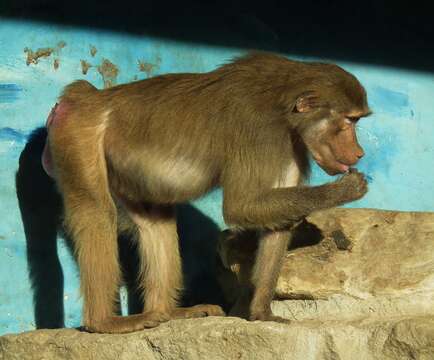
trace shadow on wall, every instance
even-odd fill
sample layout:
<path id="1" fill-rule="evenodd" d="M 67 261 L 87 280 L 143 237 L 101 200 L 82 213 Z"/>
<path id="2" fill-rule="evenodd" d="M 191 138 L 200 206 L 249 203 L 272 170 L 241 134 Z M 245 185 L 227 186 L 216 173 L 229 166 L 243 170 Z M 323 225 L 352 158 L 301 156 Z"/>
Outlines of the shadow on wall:
<path id="1" fill-rule="evenodd" d="M 52 179 L 47 176 L 41 165 L 41 157 L 47 135 L 46 128 L 39 128 L 32 133 L 21 155 L 16 180 L 17 195 L 26 237 L 28 269 L 33 292 L 35 324 L 38 329 L 64 327 L 63 274 L 57 251 L 57 234 L 63 236 L 72 252 L 72 243 L 62 231 L 62 205 L 61 198 Z M 184 306 L 190 306 L 201 303 L 219 304 L 225 308 L 222 292 L 216 278 L 216 244 L 220 231 L 217 225 L 209 218 L 192 206 L 187 204 L 178 206 L 178 228 L 183 265 L 185 286 L 185 293 L 182 301 Z M 120 261 L 123 269 L 124 280 L 128 296 L 128 314 L 141 313 L 143 305 L 136 284 L 139 262 L 135 243 L 129 236 L 119 235 L 118 240 Z"/>
<path id="2" fill-rule="evenodd" d="M 429 46 L 433 37 L 431 2 L 419 2 L 415 4 L 392 0 L 369 0 L 354 2 L 346 0 L 324 1 L 306 0 L 302 1 L 272 0 L 257 2 L 246 0 L 186 0 L 177 2 L 160 0 L 119 0 L 95 1 L 81 0 L 69 1 L 47 0 L 3 0 L 0 4 L 0 16 L 12 19 L 46 21 L 53 23 L 103 29 L 207 44 L 272 50 L 277 50 L 295 55 L 314 56 L 337 59 L 341 61 L 353 61 L 434 71 L 434 47 Z"/>

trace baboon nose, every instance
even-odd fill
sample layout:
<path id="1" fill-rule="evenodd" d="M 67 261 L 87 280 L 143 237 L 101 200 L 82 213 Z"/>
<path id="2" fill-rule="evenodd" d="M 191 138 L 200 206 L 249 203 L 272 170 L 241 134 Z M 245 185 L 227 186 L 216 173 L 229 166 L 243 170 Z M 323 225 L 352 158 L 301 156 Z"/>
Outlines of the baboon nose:
<path id="1" fill-rule="evenodd" d="M 364 153 L 363 149 L 360 148 L 360 149 L 357 153 L 356 155 L 359 160 L 366 154 Z"/>

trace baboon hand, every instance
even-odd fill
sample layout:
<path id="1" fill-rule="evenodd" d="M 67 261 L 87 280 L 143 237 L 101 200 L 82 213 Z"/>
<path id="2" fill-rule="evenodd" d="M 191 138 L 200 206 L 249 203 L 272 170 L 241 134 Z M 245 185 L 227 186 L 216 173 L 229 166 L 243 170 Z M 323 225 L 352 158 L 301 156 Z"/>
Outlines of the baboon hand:
<path id="1" fill-rule="evenodd" d="M 338 193 L 342 195 L 341 199 L 345 202 L 355 201 L 361 198 L 366 194 L 368 190 L 368 186 L 367 181 L 364 174 L 358 171 L 357 169 L 352 168 L 336 182 L 338 189 Z"/>

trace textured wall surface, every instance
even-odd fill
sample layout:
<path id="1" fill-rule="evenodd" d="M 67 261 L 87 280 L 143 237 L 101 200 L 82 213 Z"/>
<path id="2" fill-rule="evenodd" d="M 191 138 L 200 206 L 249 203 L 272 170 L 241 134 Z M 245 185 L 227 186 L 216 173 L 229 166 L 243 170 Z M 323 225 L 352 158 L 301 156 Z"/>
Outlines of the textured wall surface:
<path id="1" fill-rule="evenodd" d="M 0 334 L 34 329 L 31 291 L 27 273 L 25 240 L 15 193 L 14 178 L 19 156 L 28 136 L 34 128 L 42 125 L 63 86 L 76 79 L 87 79 L 99 88 L 169 72 L 202 72 L 210 70 L 234 56 L 243 53 L 244 49 L 228 49 L 174 42 L 153 38 L 128 36 L 119 34 L 32 23 L 11 22 L 0 19 Z M 432 97 L 434 92 L 434 74 L 337 62 L 346 69 L 354 73 L 366 87 L 374 115 L 361 122 L 359 129 L 360 141 L 367 153 L 358 168 L 367 174 L 371 189 L 365 198 L 350 205 L 354 207 L 369 207 L 398 210 L 434 211 L 434 192 L 432 188 L 434 177 L 433 161 L 434 157 L 434 109 Z M 67 326 L 77 326 L 80 322 L 80 300 L 78 294 L 78 279 L 74 265 L 62 242 L 59 249 L 65 277 L 65 321 Z M 220 195 L 217 191 L 194 203 L 224 228 L 220 210 Z M 330 179 L 315 166 L 311 182 L 317 184 Z"/>

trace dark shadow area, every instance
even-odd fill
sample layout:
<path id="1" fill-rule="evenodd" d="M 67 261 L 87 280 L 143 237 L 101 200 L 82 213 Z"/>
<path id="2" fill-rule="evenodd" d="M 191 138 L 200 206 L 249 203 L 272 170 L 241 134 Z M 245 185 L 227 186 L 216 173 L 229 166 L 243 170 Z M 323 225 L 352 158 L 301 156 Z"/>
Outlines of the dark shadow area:
<path id="1" fill-rule="evenodd" d="M 390 0 L 340 1 L 314 1 L 270 0 L 266 2 L 255 2 L 244 0 L 189 0 L 181 1 L 149 0 L 99 1 L 79 0 L 71 1 L 43 0 L 4 0 L 0 6 L 0 16 L 20 20 L 33 20 L 111 30 L 208 44 L 282 51 L 297 55 L 318 56 L 327 58 L 417 69 L 434 70 L 434 58 L 432 14 L 430 2 L 418 2 L 412 3 Z"/>
<path id="2" fill-rule="evenodd" d="M 35 322 L 37 328 L 56 328 L 64 326 L 63 290 L 63 273 L 57 253 L 57 234 L 60 227 L 62 203 L 60 197 L 55 188 L 55 184 L 46 174 L 41 165 L 41 156 L 47 134 L 44 127 L 34 132 L 25 147 L 20 157 L 19 169 L 16 176 L 16 190 L 26 237 L 28 270 L 33 292 Z"/>
<path id="3" fill-rule="evenodd" d="M 218 304 L 225 308 L 225 300 L 216 276 L 217 262 L 217 242 L 219 238 L 220 230 L 216 224 L 208 217 L 192 206 L 187 204 L 177 206 L 178 231 L 180 242 L 180 246 L 183 268 L 185 288 L 183 302 L 183 306 L 192 306 L 196 304 Z"/>
<path id="4" fill-rule="evenodd" d="M 16 188 L 26 239 L 29 276 L 33 291 L 34 312 L 36 328 L 57 328 L 64 327 L 64 305 L 63 301 L 64 287 L 63 273 L 57 250 L 57 234 L 62 235 L 72 252 L 72 243 L 62 231 L 62 200 L 51 178 L 47 176 L 41 165 L 41 157 L 47 135 L 46 128 L 39 128 L 33 132 L 20 156 L 19 168 L 16 177 Z M 184 305 L 194 305 L 200 303 L 218 304 L 224 306 L 222 293 L 216 279 L 216 243 L 219 233 L 219 228 L 212 220 L 190 205 L 179 205 L 178 210 L 178 227 L 185 282 L 185 293 L 182 301 Z M 138 273 L 139 261 L 135 242 L 127 235 L 120 235 L 118 239 L 119 255 L 128 296 L 128 312 L 132 314 L 141 312 L 142 303 L 136 284 L 136 278 Z"/>
<path id="5" fill-rule="evenodd" d="M 221 243 L 223 248 L 228 248 L 234 257 L 235 262 L 250 262 L 255 256 L 261 236 L 260 232 L 253 230 L 245 230 L 241 232 L 233 231 L 230 228 L 222 232 Z M 289 241 L 287 250 L 290 251 L 299 248 L 311 246 L 319 244 L 324 238 L 322 231 L 315 225 L 303 218 L 291 231 L 291 240 Z"/>
<path id="6" fill-rule="evenodd" d="M 292 238 L 287 250 L 292 250 L 298 248 L 316 245 L 320 243 L 324 238 L 324 237 L 320 229 L 315 225 L 309 222 L 304 218 L 293 230 L 292 234 Z"/>

